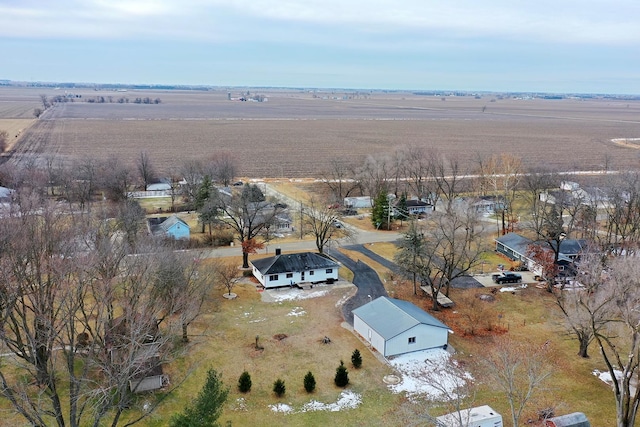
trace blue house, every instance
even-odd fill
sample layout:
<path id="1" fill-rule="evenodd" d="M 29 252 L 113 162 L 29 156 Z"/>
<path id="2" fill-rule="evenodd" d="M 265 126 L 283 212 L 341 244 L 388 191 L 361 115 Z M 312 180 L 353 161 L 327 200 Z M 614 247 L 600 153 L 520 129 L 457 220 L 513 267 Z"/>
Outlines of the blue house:
<path id="1" fill-rule="evenodd" d="M 148 221 L 149 229 L 152 235 L 159 237 L 169 237 L 177 240 L 182 239 L 190 239 L 190 228 L 186 222 L 174 215 L 168 217 L 163 217 L 149 218 Z"/>

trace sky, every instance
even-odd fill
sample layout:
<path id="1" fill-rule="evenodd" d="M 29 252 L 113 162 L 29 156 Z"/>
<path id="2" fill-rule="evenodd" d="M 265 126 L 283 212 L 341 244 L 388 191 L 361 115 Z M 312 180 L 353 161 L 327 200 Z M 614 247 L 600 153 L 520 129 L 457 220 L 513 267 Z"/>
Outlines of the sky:
<path id="1" fill-rule="evenodd" d="M 26 81 L 146 84 L 375 89 L 640 94 L 640 2 L 636 0 L 485 0 L 55 0 L 0 0 L 0 79 Z"/>

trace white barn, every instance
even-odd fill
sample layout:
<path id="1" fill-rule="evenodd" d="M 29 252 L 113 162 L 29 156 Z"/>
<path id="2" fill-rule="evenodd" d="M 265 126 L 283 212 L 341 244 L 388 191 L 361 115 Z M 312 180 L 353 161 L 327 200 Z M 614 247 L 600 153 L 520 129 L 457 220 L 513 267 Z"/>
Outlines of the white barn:
<path id="1" fill-rule="evenodd" d="M 387 297 L 380 297 L 354 310 L 354 330 L 363 337 L 374 348 L 384 356 L 388 357 L 433 348 L 447 348 L 449 328 L 437 319 L 413 304 L 409 302 Z"/>
<path id="2" fill-rule="evenodd" d="M 326 282 L 331 283 L 338 280 L 338 276 L 339 264 L 328 256 L 323 254 L 309 252 L 288 254 L 281 254 L 280 249 L 276 249 L 276 256 L 259 259 L 251 261 L 253 269 L 253 274 L 262 285 L 266 288 L 272 288 L 297 285 L 303 283 L 313 283 Z"/>

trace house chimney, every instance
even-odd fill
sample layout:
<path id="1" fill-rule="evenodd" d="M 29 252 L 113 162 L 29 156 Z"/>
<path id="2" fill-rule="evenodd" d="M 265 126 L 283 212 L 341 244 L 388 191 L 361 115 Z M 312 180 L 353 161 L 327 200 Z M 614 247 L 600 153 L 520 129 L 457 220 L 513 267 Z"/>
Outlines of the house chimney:
<path id="1" fill-rule="evenodd" d="M 281 248 L 276 248 L 275 251 L 275 255 L 277 256 L 281 255 Z"/>

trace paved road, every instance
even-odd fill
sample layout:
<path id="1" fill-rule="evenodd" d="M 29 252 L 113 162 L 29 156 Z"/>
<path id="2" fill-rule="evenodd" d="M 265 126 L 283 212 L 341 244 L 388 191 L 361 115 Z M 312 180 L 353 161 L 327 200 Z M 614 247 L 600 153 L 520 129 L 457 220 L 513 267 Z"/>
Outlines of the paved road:
<path id="1" fill-rule="evenodd" d="M 343 316 L 348 323 L 353 326 L 353 310 L 381 296 L 388 296 L 380 279 L 375 271 L 370 267 L 359 260 L 354 260 L 347 256 L 335 250 L 331 250 L 327 253 L 337 260 L 354 273 L 353 283 L 357 288 L 357 293 L 342 306 Z"/>

